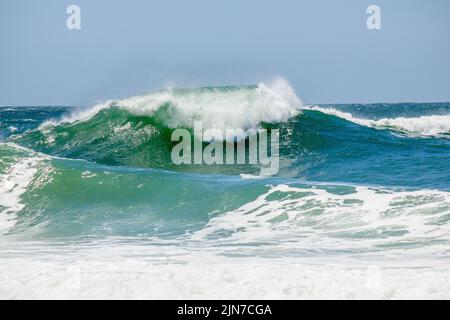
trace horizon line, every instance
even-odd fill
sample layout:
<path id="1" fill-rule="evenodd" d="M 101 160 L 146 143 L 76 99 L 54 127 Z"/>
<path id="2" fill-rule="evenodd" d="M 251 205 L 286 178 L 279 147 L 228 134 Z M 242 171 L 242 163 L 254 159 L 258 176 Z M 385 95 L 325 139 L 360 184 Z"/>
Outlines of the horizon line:
<path id="1" fill-rule="evenodd" d="M 443 104 L 447 103 L 450 104 L 450 101 L 402 101 L 398 102 L 336 102 L 306 103 L 302 102 L 302 104 L 306 106 L 313 105 L 367 105 L 388 104 L 393 104 L 391 105 L 400 104 Z M 33 107 L 42 107 L 55 108 L 59 107 L 74 108 L 92 107 L 102 102 L 100 102 L 96 104 L 82 105 L 55 104 L 48 104 L 50 105 L 43 104 L 39 104 L 35 105 L 27 104 L 16 105 L 10 104 L 0 104 L 0 108 L 6 108 L 10 107 L 10 108 Z"/>

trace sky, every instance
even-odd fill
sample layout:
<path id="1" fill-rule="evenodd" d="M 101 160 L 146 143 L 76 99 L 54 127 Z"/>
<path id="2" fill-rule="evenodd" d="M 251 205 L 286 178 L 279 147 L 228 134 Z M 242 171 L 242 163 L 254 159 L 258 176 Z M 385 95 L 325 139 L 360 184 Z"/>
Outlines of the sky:
<path id="1" fill-rule="evenodd" d="M 88 106 L 104 100 L 128 97 L 167 87 L 186 87 L 254 84 L 281 76 L 288 80 L 305 103 L 433 102 L 450 101 L 450 0 L 423 1 L 419 0 L 316 0 L 312 1 L 294 0 L 160 0 L 70 0 L 0 0 L 0 105 L 61 105 Z M 67 7 L 73 3 L 81 8 L 81 30 L 70 30 L 66 27 Z M 366 25 L 368 5 L 377 4 L 381 10 L 381 30 L 369 30 Z"/>

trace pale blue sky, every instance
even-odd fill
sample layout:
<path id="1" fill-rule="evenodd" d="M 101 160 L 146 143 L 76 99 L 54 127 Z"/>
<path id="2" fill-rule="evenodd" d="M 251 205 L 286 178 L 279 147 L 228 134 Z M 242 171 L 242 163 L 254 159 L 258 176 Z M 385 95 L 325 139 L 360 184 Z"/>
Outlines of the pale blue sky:
<path id="1" fill-rule="evenodd" d="M 0 0 L 0 105 L 88 105 L 107 99 L 131 96 L 169 85 L 194 86 L 240 84 L 252 84 L 280 75 L 289 80 L 300 97 L 307 103 L 430 101 L 450 101 L 450 0 L 421 1 L 417 0 L 316 0 L 312 1 L 286 0 L 169 0 L 159 1 L 137 0 L 120 1 L 108 0 Z M 71 4 L 80 5 L 82 12 L 82 30 L 70 32 L 66 27 L 66 7 Z M 366 27 L 366 8 L 371 4 L 380 5 L 382 12 L 382 31 L 369 31 Z"/>

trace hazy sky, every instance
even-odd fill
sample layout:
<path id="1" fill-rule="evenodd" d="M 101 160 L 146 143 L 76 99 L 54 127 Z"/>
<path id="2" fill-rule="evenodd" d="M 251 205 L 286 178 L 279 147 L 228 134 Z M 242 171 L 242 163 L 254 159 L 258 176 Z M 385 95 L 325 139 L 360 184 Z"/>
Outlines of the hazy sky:
<path id="1" fill-rule="evenodd" d="M 300 98 L 307 103 L 423 101 L 450 101 L 450 0 L 423 1 L 419 0 L 314 0 L 309 1 L 289 0 L 129 0 L 125 1 L 103 0 L 0 0 L 0 105 L 89 105 L 106 99 L 131 96 L 169 85 L 192 86 L 235 84 L 252 84 L 282 75 L 291 82 Z M 367 8 L 371 3 L 381 6 L 382 30 L 370 31 L 366 28 Z M 81 6 L 81 30 L 67 30 L 66 25 L 66 9 L 71 3 Z"/>

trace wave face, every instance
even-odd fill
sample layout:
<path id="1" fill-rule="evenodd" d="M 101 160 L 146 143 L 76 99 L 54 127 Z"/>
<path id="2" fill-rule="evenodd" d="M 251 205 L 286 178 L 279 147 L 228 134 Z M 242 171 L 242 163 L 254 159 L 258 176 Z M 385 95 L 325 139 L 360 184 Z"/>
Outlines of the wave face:
<path id="1" fill-rule="evenodd" d="M 195 121 L 202 121 L 203 130 L 215 129 L 225 132 L 226 129 L 241 129 L 245 131 L 285 122 L 299 114 L 302 104 L 286 81 L 279 79 L 268 85 L 262 83 L 258 86 L 182 89 L 159 92 L 98 105 L 90 109 L 74 112 L 57 120 L 44 121 L 37 129 L 10 136 L 8 140 L 50 155 L 75 159 L 82 159 L 103 164 L 117 166 L 130 166 L 144 168 L 160 168 L 178 171 L 187 171 L 222 174 L 257 173 L 259 169 L 253 166 L 227 166 L 203 166 L 199 167 L 174 165 L 171 159 L 171 151 L 175 144 L 171 142 L 171 134 L 175 128 L 192 128 Z"/>
<path id="2" fill-rule="evenodd" d="M 89 109 L 37 107 L 0 107 L 0 297 L 67 297 L 230 298 L 240 291 L 243 298 L 328 298 L 332 297 L 349 298 L 445 298 L 450 296 L 449 252 L 450 176 L 449 104 L 395 104 L 303 106 L 287 82 L 281 79 L 257 86 L 166 90 L 137 97 L 104 103 Z M 205 128 L 232 129 L 278 129 L 280 133 L 280 172 L 271 178 L 257 176 L 258 166 L 242 165 L 174 165 L 171 160 L 171 133 L 178 128 L 192 129 L 192 123 L 201 119 Z M 267 281 L 266 276 L 277 281 Z"/>

